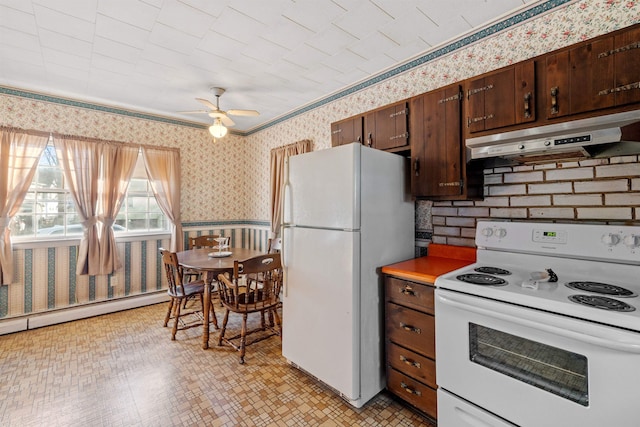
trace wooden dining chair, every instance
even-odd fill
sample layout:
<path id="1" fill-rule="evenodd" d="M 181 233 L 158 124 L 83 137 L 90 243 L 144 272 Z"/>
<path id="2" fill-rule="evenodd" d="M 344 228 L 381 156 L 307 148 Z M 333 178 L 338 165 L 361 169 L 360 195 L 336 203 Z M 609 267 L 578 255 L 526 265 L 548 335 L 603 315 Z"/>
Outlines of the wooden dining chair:
<path id="1" fill-rule="evenodd" d="M 188 237 L 188 249 L 209 248 L 217 248 L 218 243 L 215 239 L 222 237 L 219 235 L 200 235 L 202 236 Z M 228 235 L 224 244 L 228 246 L 230 243 L 230 238 Z"/>
<path id="2" fill-rule="evenodd" d="M 218 235 L 200 235 L 202 236 L 188 237 L 188 249 L 211 248 L 213 252 L 213 250 L 218 248 L 218 242 L 214 240 L 222 236 Z M 185 269 L 184 272 L 185 276 L 185 280 L 189 280 L 200 279 L 202 278 L 201 272 L 194 270 L 189 269 Z M 228 236 L 223 244 L 229 248 L 230 242 L 230 236 Z"/>
<path id="3" fill-rule="evenodd" d="M 171 339 L 174 341 L 177 331 L 203 325 L 203 320 L 202 311 L 205 309 L 204 304 L 204 289 L 205 283 L 202 279 L 188 282 L 183 282 L 184 274 L 178 260 L 176 253 L 161 248 L 160 251 L 167 278 L 168 286 L 167 292 L 170 298 L 168 307 L 164 321 L 164 328 L 168 325 L 170 318 L 174 319 Z M 187 310 L 183 307 L 183 303 L 190 297 L 198 297 L 200 301 L 200 309 Z M 218 327 L 217 319 L 212 304 L 205 308 L 211 310 L 211 314 L 215 327 Z M 190 321 L 183 320 L 188 316 L 192 318 Z"/>
<path id="4" fill-rule="evenodd" d="M 283 275 L 280 254 L 265 254 L 242 261 L 235 261 L 233 275 L 229 278 L 221 273 L 218 278 L 220 284 L 219 295 L 225 310 L 222 327 L 218 341 L 219 346 L 223 341 L 239 351 L 239 362 L 243 365 L 247 346 L 275 335 L 281 336 L 282 331 L 280 318 L 277 311 Z M 240 333 L 231 336 L 226 336 L 226 329 L 229 316 L 232 312 L 242 315 L 242 324 Z M 260 313 L 260 326 L 251 330 L 247 330 L 247 320 L 250 313 Z M 247 343 L 247 336 L 260 331 L 266 332 Z M 269 323 L 265 319 L 264 313 L 268 313 Z"/>

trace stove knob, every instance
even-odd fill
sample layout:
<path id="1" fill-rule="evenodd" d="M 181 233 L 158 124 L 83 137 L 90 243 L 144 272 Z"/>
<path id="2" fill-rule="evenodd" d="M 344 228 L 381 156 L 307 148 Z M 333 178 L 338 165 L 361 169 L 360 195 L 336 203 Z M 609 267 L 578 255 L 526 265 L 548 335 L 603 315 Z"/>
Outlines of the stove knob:
<path id="1" fill-rule="evenodd" d="M 484 228 L 481 230 L 481 234 L 486 237 L 491 237 L 493 234 L 493 230 L 490 228 Z"/>
<path id="2" fill-rule="evenodd" d="M 624 237 L 623 242 L 626 246 L 632 249 L 640 246 L 640 236 L 638 235 L 628 235 Z"/>
<path id="3" fill-rule="evenodd" d="M 498 228 L 495 232 L 495 233 L 498 238 L 502 238 L 506 236 L 507 232 L 506 229 L 502 228 Z"/>
<path id="4" fill-rule="evenodd" d="M 604 244 L 608 246 L 613 246 L 617 245 L 620 241 L 620 237 L 618 234 L 612 233 L 607 233 L 609 234 L 604 234 L 601 239 Z"/>

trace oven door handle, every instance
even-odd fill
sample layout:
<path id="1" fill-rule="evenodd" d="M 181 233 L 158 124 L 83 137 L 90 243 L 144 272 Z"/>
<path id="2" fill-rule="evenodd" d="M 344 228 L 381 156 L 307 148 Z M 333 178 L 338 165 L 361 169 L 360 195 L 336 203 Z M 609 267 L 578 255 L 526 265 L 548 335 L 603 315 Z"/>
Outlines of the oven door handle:
<path id="1" fill-rule="evenodd" d="M 626 334 L 624 340 L 611 339 L 615 334 L 610 333 L 606 336 L 598 336 L 594 334 L 595 330 L 594 325 L 588 322 L 583 325 L 572 322 L 570 318 L 554 318 L 552 314 L 545 315 L 544 322 L 539 319 L 526 318 L 527 314 L 523 308 L 516 308 L 509 304 L 500 304 L 500 311 L 496 310 L 492 303 L 480 298 L 473 298 L 473 305 L 459 299 L 450 293 L 446 295 L 438 294 L 437 298 L 442 303 L 462 310 L 476 313 L 485 316 L 498 319 L 512 323 L 550 333 L 594 345 L 628 353 L 640 353 L 640 340 L 633 341 L 628 339 Z M 439 315 L 436 309 L 436 322 Z"/>

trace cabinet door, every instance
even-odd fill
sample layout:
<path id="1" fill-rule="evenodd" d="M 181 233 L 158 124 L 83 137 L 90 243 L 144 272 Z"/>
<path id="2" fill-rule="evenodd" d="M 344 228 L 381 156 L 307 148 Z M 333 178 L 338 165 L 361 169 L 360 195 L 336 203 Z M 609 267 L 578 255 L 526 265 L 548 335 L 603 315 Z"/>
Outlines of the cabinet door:
<path id="1" fill-rule="evenodd" d="M 449 197 L 461 195 L 463 191 L 462 150 L 461 125 L 461 106 L 462 94 L 461 87 L 456 84 L 415 97 L 410 102 L 411 114 L 410 118 L 412 165 L 411 178 L 412 194 L 417 197 Z"/>
<path id="2" fill-rule="evenodd" d="M 358 142 L 362 142 L 362 126 L 363 120 L 362 116 L 358 116 L 336 122 L 331 124 L 331 136 L 332 146 L 337 146 L 347 144 L 358 141 Z"/>
<path id="3" fill-rule="evenodd" d="M 386 150 L 407 146 L 409 141 L 407 129 L 408 111 L 407 102 L 401 102 L 375 111 L 375 130 L 373 133 L 373 141 L 372 146 L 377 149 Z"/>
<path id="4" fill-rule="evenodd" d="M 567 50 L 548 55 L 546 59 L 546 70 L 547 74 L 545 88 L 547 118 L 564 117 L 573 114 L 583 113 L 614 106 L 615 98 L 613 93 L 606 90 L 614 87 L 614 63 L 612 57 L 608 53 L 613 49 L 613 36 L 590 43 L 582 44 Z"/>
<path id="5" fill-rule="evenodd" d="M 570 101 L 569 78 L 569 51 L 564 51 L 548 55 L 545 62 L 546 68 L 546 79 L 544 92 L 546 97 L 546 117 L 549 119 L 557 117 L 563 117 L 570 114 L 569 99 Z"/>
<path id="6" fill-rule="evenodd" d="M 470 80 L 467 87 L 468 111 L 467 124 L 471 133 L 494 129 L 535 120 L 534 96 L 535 90 L 535 61 L 527 61 L 477 79 Z"/>
<path id="7" fill-rule="evenodd" d="M 614 87 L 613 61 L 611 55 L 601 56 L 601 53 L 610 51 L 613 47 L 613 37 L 608 37 L 569 50 L 570 68 L 569 82 L 570 86 L 570 114 L 574 114 L 591 111 L 614 106 L 615 96 L 611 93 L 605 93 L 601 91 Z"/>
<path id="8" fill-rule="evenodd" d="M 364 114 L 364 121 L 363 144 L 371 148 L 375 148 L 375 142 L 374 135 L 376 131 L 376 111 L 370 111 Z"/>
<path id="9" fill-rule="evenodd" d="M 623 105 L 640 102 L 640 28 L 634 28 L 615 37 L 613 55 L 614 59 L 615 81 L 613 89 L 615 97 L 615 105 Z"/>

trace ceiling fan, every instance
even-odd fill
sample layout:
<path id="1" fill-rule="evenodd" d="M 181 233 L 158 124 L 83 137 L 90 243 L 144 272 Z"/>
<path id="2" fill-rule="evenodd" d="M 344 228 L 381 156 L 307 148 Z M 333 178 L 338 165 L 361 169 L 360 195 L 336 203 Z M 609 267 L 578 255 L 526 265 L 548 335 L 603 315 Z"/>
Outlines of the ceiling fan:
<path id="1" fill-rule="evenodd" d="M 225 93 L 226 89 L 218 87 L 210 87 L 216 98 L 216 103 L 214 104 L 206 99 L 198 98 L 195 99 L 210 109 L 208 110 L 185 111 L 181 113 L 194 114 L 205 113 L 214 119 L 214 123 L 209 129 L 213 136 L 219 138 L 223 137 L 228 132 L 225 126 L 230 127 L 234 126 L 235 124 L 229 115 L 242 116 L 258 116 L 259 112 L 255 110 L 236 109 L 232 109 L 225 111 L 220 109 L 219 104 L 220 96 Z"/>

